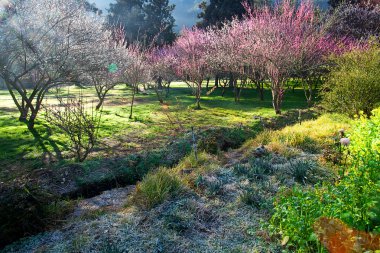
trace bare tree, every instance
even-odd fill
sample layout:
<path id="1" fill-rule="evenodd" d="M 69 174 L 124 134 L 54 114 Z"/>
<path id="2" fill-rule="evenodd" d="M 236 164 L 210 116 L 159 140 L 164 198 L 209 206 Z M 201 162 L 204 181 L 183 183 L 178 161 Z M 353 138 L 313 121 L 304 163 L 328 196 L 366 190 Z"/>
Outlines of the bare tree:
<path id="1" fill-rule="evenodd" d="M 118 27 L 112 31 L 106 30 L 100 35 L 104 36 L 100 39 L 98 44 L 89 44 L 87 50 L 91 50 L 92 60 L 86 64 L 86 69 L 81 77 L 81 81 L 94 86 L 95 88 L 98 99 L 98 103 L 95 110 L 100 110 L 109 91 L 113 89 L 118 84 L 123 82 L 123 72 L 129 65 L 130 59 L 127 58 L 124 34 L 120 39 L 119 33 L 123 33 L 122 27 Z"/>
<path id="2" fill-rule="evenodd" d="M 97 45 L 103 37 L 104 28 L 102 17 L 87 12 L 82 1 L 74 0 L 16 0 L 13 4 L 13 14 L 4 22 L 0 24 L 0 76 L 4 81 L 16 106 L 20 113 L 19 119 L 28 123 L 28 128 L 32 130 L 44 97 L 51 87 L 77 81 L 86 64 L 94 60 L 90 45 Z M 30 89 L 25 87 L 29 83 Z"/>
<path id="3" fill-rule="evenodd" d="M 89 109 L 85 109 L 85 101 L 83 100 L 83 96 L 79 96 L 79 98 L 69 99 L 65 102 L 63 99 L 58 97 L 59 103 L 58 105 L 45 107 L 45 118 L 50 124 L 57 127 L 67 135 L 71 142 L 72 146 L 72 150 L 75 154 L 77 162 L 82 162 L 87 158 L 97 141 L 97 130 L 100 122 L 101 114 L 97 112 L 94 112 L 93 108 Z"/>

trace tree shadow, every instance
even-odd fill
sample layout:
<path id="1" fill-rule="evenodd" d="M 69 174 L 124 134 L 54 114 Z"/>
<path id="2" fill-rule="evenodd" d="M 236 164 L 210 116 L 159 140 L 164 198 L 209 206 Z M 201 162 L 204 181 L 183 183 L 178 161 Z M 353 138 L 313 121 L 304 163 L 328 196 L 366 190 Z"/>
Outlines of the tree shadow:
<path id="1" fill-rule="evenodd" d="M 58 161 L 62 161 L 63 159 L 62 153 L 59 147 L 55 141 L 50 138 L 52 134 L 52 129 L 46 124 L 42 124 L 45 128 L 47 133 L 46 137 L 41 135 L 36 129 L 29 130 L 42 149 L 44 153 L 48 155 L 50 161 L 54 160 L 55 157 Z M 52 148 L 53 148 L 55 155 L 46 147 L 45 142 L 47 141 Z"/>

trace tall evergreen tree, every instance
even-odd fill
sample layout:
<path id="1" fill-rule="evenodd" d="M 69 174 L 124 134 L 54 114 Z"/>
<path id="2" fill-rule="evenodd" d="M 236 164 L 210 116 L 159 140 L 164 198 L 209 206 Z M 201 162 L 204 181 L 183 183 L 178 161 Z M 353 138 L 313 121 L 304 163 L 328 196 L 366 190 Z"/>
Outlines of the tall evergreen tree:
<path id="1" fill-rule="evenodd" d="M 137 41 L 149 46 L 152 42 L 158 45 L 168 44 L 174 41 L 175 37 L 175 34 L 173 30 L 175 20 L 172 15 L 175 5 L 170 5 L 168 0 L 119 0 L 114 4 L 110 4 L 109 15 L 109 21 L 111 25 L 122 25 L 125 31 L 127 41 L 130 43 Z"/>
<path id="2" fill-rule="evenodd" d="M 116 3 L 110 5 L 108 20 L 111 25 L 119 25 L 123 27 L 125 31 L 126 38 L 129 43 L 136 41 L 142 41 L 144 36 L 144 32 L 145 14 L 143 8 L 143 0 L 117 0 Z"/>
<path id="3" fill-rule="evenodd" d="M 91 11 L 89 12 L 93 12 L 100 15 L 102 14 L 102 10 L 101 10 L 97 7 L 95 3 L 90 3 L 87 1 L 84 2 L 84 3 L 86 10 Z"/>
<path id="4" fill-rule="evenodd" d="M 174 41 L 176 36 L 173 30 L 174 26 L 175 20 L 172 15 L 175 5 L 169 5 L 169 0 L 147 0 L 144 6 L 144 10 L 146 15 L 145 19 L 146 27 L 146 31 L 147 41 L 160 45 L 171 43 Z"/>
<path id="5" fill-rule="evenodd" d="M 196 24 L 199 27 L 206 27 L 215 25 L 218 26 L 223 22 L 227 20 L 231 20 L 234 16 L 241 18 L 245 12 L 243 5 L 244 0 L 210 0 L 208 5 L 207 1 L 204 1 L 199 4 L 199 8 L 201 9 L 201 13 L 198 14 L 198 18 L 202 20 Z M 248 3 L 252 8 L 256 8 L 270 2 L 267 0 L 249 0 Z"/>

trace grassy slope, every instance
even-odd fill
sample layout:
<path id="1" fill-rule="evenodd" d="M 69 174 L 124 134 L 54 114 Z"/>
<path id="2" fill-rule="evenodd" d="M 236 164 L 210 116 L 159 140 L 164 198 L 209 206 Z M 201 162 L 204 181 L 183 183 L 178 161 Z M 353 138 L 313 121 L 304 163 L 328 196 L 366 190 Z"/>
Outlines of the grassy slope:
<path id="1" fill-rule="evenodd" d="M 325 180 L 331 180 L 335 177 L 329 161 L 322 152 L 325 148 L 333 152 L 338 130 L 343 128 L 349 131 L 352 121 L 340 115 L 323 115 L 319 119 L 305 122 L 276 131 L 266 131 L 249 141 L 240 149 L 230 151 L 222 155 L 214 156 L 202 153 L 197 162 L 193 156 L 186 157 L 176 168 L 166 170 L 170 173 L 155 172 L 162 176 L 157 177 L 154 172 L 148 176 L 137 189 L 132 198 L 126 199 L 127 205 L 117 212 L 96 212 L 81 219 L 68 222 L 64 229 L 43 234 L 30 238 L 19 245 L 15 245 L 7 249 L 10 252 L 88 252 L 92 251 L 97 252 L 147 252 L 280 252 L 284 250 L 277 239 L 269 236 L 266 227 L 272 208 L 272 199 L 281 187 L 291 187 L 295 184 L 301 184 L 308 187 Z M 267 144 L 268 154 L 260 158 L 254 158 L 254 149 L 261 144 Z M 147 198 L 154 198 L 160 195 L 166 198 L 162 203 L 149 202 Z M 164 182 L 179 181 L 181 186 L 172 187 Z M 223 164 L 223 157 L 234 158 L 232 164 L 229 159 Z M 155 203 L 154 207 L 146 206 L 146 203 Z M 303 172 L 306 180 L 299 180 Z M 310 143 L 313 143 L 315 149 L 310 150 Z"/>
<path id="2" fill-rule="evenodd" d="M 162 145 L 169 139 L 175 137 L 182 131 L 187 130 L 192 126 L 201 128 L 213 126 L 225 126 L 232 127 L 240 124 L 249 125 L 253 120 L 254 115 L 269 117 L 274 116 L 270 100 L 270 94 L 267 90 L 265 102 L 259 101 L 255 90 L 247 90 L 243 91 L 240 103 L 234 103 L 232 91 L 227 91 L 225 97 L 220 97 L 221 91 L 217 90 L 211 95 L 202 97 L 202 104 L 203 110 L 196 111 L 191 109 L 194 99 L 189 89 L 183 83 L 174 83 L 170 96 L 167 100 L 167 106 L 161 106 L 157 101 L 156 95 L 152 93 L 145 95 L 141 94 L 137 96 L 133 120 L 128 120 L 129 112 L 130 90 L 123 85 L 117 86 L 109 95 L 105 103 L 101 126 L 99 133 L 101 142 L 93 157 L 99 157 L 121 155 Z M 63 157 L 68 157 L 68 140 L 64 135 L 57 133 L 46 124 L 42 114 L 40 114 L 36 126 L 39 136 L 33 136 L 23 123 L 18 122 L 18 113 L 7 91 L 0 90 L 0 166 L 0 179 L 11 176 L 15 178 L 24 172 L 19 167 L 30 169 L 47 166 L 42 162 L 51 160 L 59 154 Z M 284 111 L 306 107 L 302 91 L 297 89 L 295 93 L 288 92 L 284 106 Z M 95 93 L 93 89 L 89 88 L 82 91 L 90 107 L 95 104 Z M 53 94 L 49 94 L 45 103 L 55 103 Z M 69 87 L 69 93 L 74 94 L 79 93 L 79 88 Z"/>

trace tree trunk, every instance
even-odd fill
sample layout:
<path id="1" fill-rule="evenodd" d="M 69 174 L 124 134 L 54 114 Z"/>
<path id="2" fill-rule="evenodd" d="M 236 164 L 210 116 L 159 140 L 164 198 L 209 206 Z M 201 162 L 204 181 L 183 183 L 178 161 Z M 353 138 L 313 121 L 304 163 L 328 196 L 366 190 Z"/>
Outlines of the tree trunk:
<path id="1" fill-rule="evenodd" d="M 20 113 L 19 120 L 19 121 L 23 122 L 27 122 L 28 109 L 27 108 L 23 108 Z"/>
<path id="2" fill-rule="evenodd" d="M 226 86 L 224 86 L 222 92 L 222 96 L 223 98 L 226 90 Z"/>
<path id="3" fill-rule="evenodd" d="M 130 109 L 130 114 L 129 119 L 132 119 L 133 115 L 133 108 L 135 96 L 137 88 L 138 87 L 133 86 L 133 91 L 131 104 Z"/>
<path id="4" fill-rule="evenodd" d="M 196 103 L 197 105 L 196 109 L 199 110 L 201 109 L 200 102 L 200 97 L 197 97 Z"/>
<path id="5" fill-rule="evenodd" d="M 281 91 L 276 89 L 272 89 L 272 104 L 276 114 L 279 115 L 281 115 L 281 106 L 282 98 Z"/>
<path id="6" fill-rule="evenodd" d="M 196 96 L 196 109 L 199 109 L 197 110 L 201 109 L 200 103 L 201 95 L 202 84 L 203 80 L 201 81 L 199 81 L 197 85 Z"/>
<path id="7" fill-rule="evenodd" d="M 168 82 L 166 89 L 166 95 L 165 95 L 167 99 L 169 96 L 170 90 L 170 86 L 171 82 Z"/>
<path id="8" fill-rule="evenodd" d="M 234 83 L 235 83 L 234 77 L 231 71 L 229 79 L 229 86 L 230 88 L 234 87 Z"/>
<path id="9" fill-rule="evenodd" d="M 208 92 L 209 88 L 209 86 L 210 78 L 207 78 L 206 88 L 206 92 Z"/>
<path id="10" fill-rule="evenodd" d="M 160 76 L 157 81 L 157 85 L 158 89 L 162 89 L 162 79 Z"/>
<path id="11" fill-rule="evenodd" d="M 103 104 L 105 97 L 101 97 L 100 99 L 99 97 L 99 101 L 98 104 L 97 104 L 95 109 L 97 110 L 95 111 L 99 111 Z"/>
<path id="12" fill-rule="evenodd" d="M 32 112 L 30 117 L 27 123 L 27 126 L 29 130 L 33 130 L 35 125 L 35 121 L 37 114 L 37 112 Z"/>
<path id="13" fill-rule="evenodd" d="M 161 104 L 165 103 L 164 102 L 162 98 L 162 94 L 161 93 L 161 97 L 158 89 L 157 87 L 155 90 L 157 97 L 157 98 L 160 103 Z"/>
<path id="14" fill-rule="evenodd" d="M 313 86 L 310 80 L 302 80 L 302 84 L 304 92 L 306 98 L 307 104 L 309 108 L 313 105 Z"/>
<path id="15" fill-rule="evenodd" d="M 256 82 L 258 83 L 256 84 L 259 95 L 260 101 L 264 101 L 264 85 L 263 83 L 259 81 L 260 82 Z"/>
<path id="16" fill-rule="evenodd" d="M 237 98 L 237 102 L 240 102 L 241 92 L 242 92 L 242 88 L 239 88 L 238 91 Z"/>
<path id="17" fill-rule="evenodd" d="M 236 104 L 237 101 L 237 88 L 235 84 L 234 86 L 233 92 L 234 94 L 234 100 Z"/>
<path id="18" fill-rule="evenodd" d="M 217 74 L 215 77 L 215 86 L 218 87 L 219 87 L 219 77 Z"/>

